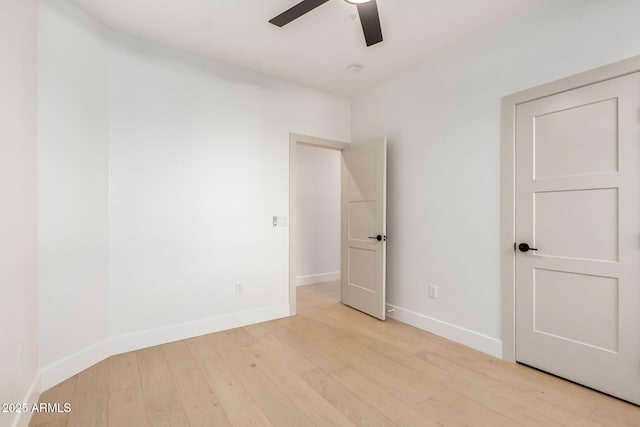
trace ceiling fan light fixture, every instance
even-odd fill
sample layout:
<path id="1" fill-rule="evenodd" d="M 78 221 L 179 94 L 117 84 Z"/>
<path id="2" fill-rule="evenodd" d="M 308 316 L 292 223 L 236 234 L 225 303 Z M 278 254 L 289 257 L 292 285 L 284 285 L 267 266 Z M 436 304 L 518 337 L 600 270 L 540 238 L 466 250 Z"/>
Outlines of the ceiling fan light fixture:
<path id="1" fill-rule="evenodd" d="M 367 47 L 374 45 L 383 41 L 382 31 L 381 27 L 379 14 L 376 0 L 344 0 L 348 3 L 356 5 L 365 40 Z M 303 0 L 268 21 L 277 27 L 282 27 L 328 2 L 330 0 Z"/>

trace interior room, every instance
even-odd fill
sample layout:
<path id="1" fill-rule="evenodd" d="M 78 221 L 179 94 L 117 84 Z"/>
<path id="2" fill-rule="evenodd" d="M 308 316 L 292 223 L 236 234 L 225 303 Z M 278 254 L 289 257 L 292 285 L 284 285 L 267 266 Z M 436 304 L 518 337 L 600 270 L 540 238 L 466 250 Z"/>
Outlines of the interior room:
<path id="1" fill-rule="evenodd" d="M 639 0 L 306 0 L 180 0 L 3 0 L 0 4 L 0 384 L 0 426 L 399 425 L 640 426 L 640 294 L 636 218 L 640 218 L 638 130 L 640 53 Z M 369 170 L 354 157 L 378 140 L 375 210 L 376 229 L 359 230 L 349 213 L 356 203 L 368 203 L 368 185 L 358 186 L 355 170 Z M 377 316 L 350 302 L 356 289 L 375 298 Z M 375 254 L 375 275 L 357 256 L 368 248 Z M 357 230 L 361 253 L 348 245 Z M 377 291 L 359 285 L 370 274 Z"/>

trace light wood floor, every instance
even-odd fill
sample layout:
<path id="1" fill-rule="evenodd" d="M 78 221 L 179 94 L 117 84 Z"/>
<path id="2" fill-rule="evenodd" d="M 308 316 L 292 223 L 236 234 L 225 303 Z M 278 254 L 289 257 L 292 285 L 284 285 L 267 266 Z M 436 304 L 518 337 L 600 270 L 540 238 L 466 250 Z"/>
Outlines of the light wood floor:
<path id="1" fill-rule="evenodd" d="M 44 393 L 40 402 L 73 403 L 70 414 L 35 414 L 30 426 L 128 427 L 161 426 L 291 426 L 300 427 L 317 425 L 360 426 L 580 426 L 640 426 L 640 408 L 523 366 L 508 363 L 392 320 L 381 322 L 341 305 L 338 301 L 337 283 L 298 287 L 298 316 L 168 344 L 112 357 Z"/>

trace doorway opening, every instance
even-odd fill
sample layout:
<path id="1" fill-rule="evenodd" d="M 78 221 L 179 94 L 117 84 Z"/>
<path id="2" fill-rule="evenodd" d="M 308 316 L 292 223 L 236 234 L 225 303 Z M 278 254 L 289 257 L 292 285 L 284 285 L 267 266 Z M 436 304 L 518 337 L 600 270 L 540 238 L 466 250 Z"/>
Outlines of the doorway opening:
<path id="1" fill-rule="evenodd" d="M 349 145 L 346 143 L 296 134 L 290 134 L 290 220 L 289 293 L 290 315 L 296 315 L 299 300 L 301 305 L 307 300 L 315 300 L 304 296 L 340 301 L 340 202 L 340 178 L 342 163 L 342 150 Z"/>

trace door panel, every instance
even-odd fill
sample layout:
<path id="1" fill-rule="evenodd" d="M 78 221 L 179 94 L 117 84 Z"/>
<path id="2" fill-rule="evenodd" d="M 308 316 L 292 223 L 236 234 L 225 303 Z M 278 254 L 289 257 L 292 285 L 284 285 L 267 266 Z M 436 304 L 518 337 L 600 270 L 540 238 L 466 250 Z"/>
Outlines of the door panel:
<path id="1" fill-rule="evenodd" d="M 386 264 L 386 140 L 382 139 L 363 144 L 356 144 L 343 151 L 342 184 L 342 255 L 341 266 L 342 276 L 341 297 L 343 303 L 380 319 L 385 320 L 386 294 L 385 285 Z M 377 235 L 384 236 L 380 241 L 370 238 Z"/>
<path id="2" fill-rule="evenodd" d="M 535 241 L 537 245 L 543 248 L 546 256 L 568 257 L 606 261 L 618 261 L 618 190 L 614 188 L 603 189 L 575 190 L 566 191 L 538 192 L 534 194 Z"/>
<path id="3" fill-rule="evenodd" d="M 617 98 L 605 100 L 545 114 L 535 117 L 535 175 L 538 179 L 543 178 L 611 172 L 618 171 L 617 108 Z"/>
<path id="4" fill-rule="evenodd" d="M 516 111 L 516 236 L 518 243 L 525 242 L 538 250 L 516 254 L 516 360 L 636 403 L 640 403 L 640 188 L 640 73 L 630 75 L 598 83 L 518 105 Z"/>
<path id="5" fill-rule="evenodd" d="M 354 287 L 373 293 L 375 293 L 379 281 L 375 279 L 378 261 L 375 247 L 371 249 L 366 249 L 355 247 L 350 247 L 348 253 L 349 267 L 348 282 L 349 286 Z"/>
<path id="6" fill-rule="evenodd" d="M 618 323 L 619 319 L 618 290 L 618 282 L 616 278 L 542 269 L 534 269 L 534 331 L 558 338 L 614 352 L 618 351 Z M 568 316 L 566 311 L 570 311 L 572 315 Z M 575 297 L 580 294 L 580 298 Z"/>
<path id="7" fill-rule="evenodd" d="M 350 233 L 350 239 L 368 240 L 368 236 L 371 236 L 372 230 L 376 230 L 379 228 L 376 219 L 376 207 L 377 201 L 373 200 L 368 200 L 364 201 L 351 201 L 348 206 L 350 210 L 349 215 L 349 220 L 348 229 Z"/>

